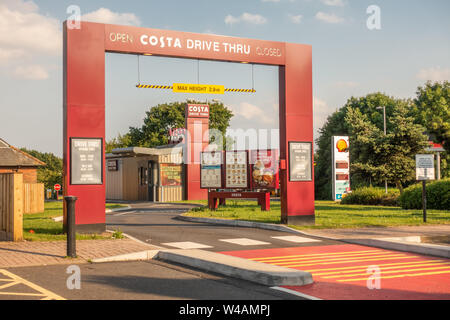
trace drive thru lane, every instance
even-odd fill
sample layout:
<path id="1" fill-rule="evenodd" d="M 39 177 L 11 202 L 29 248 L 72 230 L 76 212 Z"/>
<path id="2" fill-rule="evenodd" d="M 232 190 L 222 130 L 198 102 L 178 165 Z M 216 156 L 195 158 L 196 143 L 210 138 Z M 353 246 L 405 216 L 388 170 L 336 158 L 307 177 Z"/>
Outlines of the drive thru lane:
<path id="1" fill-rule="evenodd" d="M 283 232 L 244 227 L 238 227 L 189 222 L 176 219 L 175 217 L 195 206 L 184 204 L 164 204 L 144 202 L 144 203 L 133 204 L 131 209 L 110 214 L 106 216 L 107 229 L 112 230 L 118 229 L 144 242 L 158 246 L 175 249 L 201 249 L 215 251 L 245 250 L 251 248 L 272 248 L 325 245 L 338 244 L 340 242 L 312 237 L 299 237 L 289 233 Z"/>

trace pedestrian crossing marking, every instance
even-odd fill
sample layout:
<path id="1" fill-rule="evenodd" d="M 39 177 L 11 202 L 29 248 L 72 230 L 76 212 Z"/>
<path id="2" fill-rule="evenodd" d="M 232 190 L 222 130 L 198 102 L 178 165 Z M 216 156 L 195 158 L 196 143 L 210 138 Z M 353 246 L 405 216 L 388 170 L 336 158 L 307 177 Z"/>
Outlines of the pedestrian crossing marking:
<path id="1" fill-rule="evenodd" d="M 321 240 L 313 239 L 304 237 L 296 236 L 273 236 L 270 238 L 292 242 L 299 243 L 317 242 L 321 242 Z"/>
<path id="2" fill-rule="evenodd" d="M 364 256 L 375 256 L 387 254 L 398 254 L 400 253 L 392 252 L 385 252 L 379 251 L 381 252 L 368 253 L 348 254 L 338 255 L 334 255 L 330 254 L 325 257 L 305 257 L 301 256 L 293 258 L 279 259 L 270 260 L 262 261 L 260 262 L 271 262 L 276 263 L 281 262 L 279 263 L 286 262 L 293 262 L 301 260 L 305 260 L 313 258 L 320 259 L 325 259 L 329 260 L 329 258 L 336 258 L 336 259 L 340 258 L 344 259 L 345 258 L 360 258 L 358 257 L 364 258 Z"/>
<path id="3" fill-rule="evenodd" d="M 298 258 L 294 260 L 286 261 L 275 261 L 272 263 L 279 265 L 289 264 L 303 262 L 311 262 L 332 261 L 340 261 L 371 258 L 379 257 L 400 256 L 405 256 L 405 254 L 397 253 L 376 253 L 378 254 L 373 254 L 361 256 L 350 256 L 334 257 L 328 258 L 324 257 L 316 258 Z"/>
<path id="4" fill-rule="evenodd" d="M 450 271 L 450 270 L 449 266 L 428 266 L 430 267 L 423 268 L 405 269 L 397 270 L 385 271 L 383 268 L 381 271 L 382 277 L 386 274 L 398 273 L 411 272 L 422 271 L 429 270 L 446 269 Z M 325 279 L 339 278 L 343 278 L 359 276 L 367 276 L 367 272 L 363 272 L 365 273 L 360 273 L 344 275 L 337 275 L 327 276 L 321 277 Z"/>
<path id="5" fill-rule="evenodd" d="M 343 255 L 342 254 L 362 253 L 367 252 L 387 252 L 385 251 L 387 250 L 366 250 L 362 251 L 351 251 L 332 253 L 324 253 L 310 254 L 292 255 L 276 256 L 268 257 L 254 258 L 250 258 L 250 260 L 260 261 L 281 258 L 299 257 L 318 256 Z M 388 252 L 393 252 L 391 251 L 387 251 Z"/>
<path id="6" fill-rule="evenodd" d="M 444 263 L 433 263 L 426 262 L 422 263 L 412 263 L 414 264 L 409 263 L 401 265 L 402 266 L 381 267 L 381 265 L 376 265 L 379 267 L 383 270 L 399 269 L 407 267 L 408 268 L 415 267 L 419 267 L 424 266 L 422 267 L 433 266 L 442 266 L 450 264 L 450 262 Z M 330 275 L 335 274 L 343 274 L 356 272 L 361 271 L 365 271 L 370 266 L 368 265 L 364 266 L 353 267 L 353 270 L 349 270 L 333 271 L 329 272 L 315 273 L 316 276 Z M 311 272 L 311 270 L 307 270 L 305 271 Z"/>
<path id="7" fill-rule="evenodd" d="M 236 238 L 234 239 L 219 239 L 219 241 L 221 241 L 235 244 L 243 246 L 265 245 L 267 245 L 271 243 L 256 240 L 245 238 Z"/>
<path id="8" fill-rule="evenodd" d="M 212 246 L 206 245 L 199 243 L 187 241 L 183 242 L 176 242 L 162 243 L 162 245 L 164 245 L 174 247 L 181 249 L 197 249 L 208 248 L 212 248 Z"/>
<path id="9" fill-rule="evenodd" d="M 298 264 L 288 265 L 282 265 L 285 267 L 300 267 L 320 264 L 321 265 L 338 264 L 349 263 L 360 262 L 371 261 L 388 260 L 404 259 L 408 259 L 412 257 L 417 257 L 415 256 L 399 256 L 395 257 L 385 257 L 387 258 L 381 257 L 366 259 L 355 260 L 343 261 L 323 262 L 317 263 L 319 262 L 310 262 Z"/>
<path id="10" fill-rule="evenodd" d="M 359 265 L 357 266 L 342 267 L 334 268 L 327 268 L 313 269 L 309 269 L 306 271 L 311 272 L 321 271 L 336 270 L 343 270 L 359 268 L 366 268 L 370 266 L 368 265 L 361 266 Z M 394 263 L 382 264 L 378 264 L 379 267 L 384 266 L 404 265 L 414 264 L 419 263 L 421 263 L 421 261 L 415 261 L 411 262 L 406 262 Z M 425 263 L 443 262 L 445 260 L 427 260 L 427 262 L 422 262 Z"/>
<path id="11" fill-rule="evenodd" d="M 381 280 L 385 279 L 389 279 L 405 277 L 413 277 L 431 275 L 441 274 L 445 274 L 450 273 L 450 269 L 446 271 L 427 272 L 423 273 L 407 274 L 388 276 L 384 276 L 378 277 L 371 276 L 371 280 L 381 279 Z M 345 279 L 340 279 L 336 280 L 339 282 L 343 282 L 362 281 L 367 281 L 368 277 L 366 276 L 365 278 Z"/>

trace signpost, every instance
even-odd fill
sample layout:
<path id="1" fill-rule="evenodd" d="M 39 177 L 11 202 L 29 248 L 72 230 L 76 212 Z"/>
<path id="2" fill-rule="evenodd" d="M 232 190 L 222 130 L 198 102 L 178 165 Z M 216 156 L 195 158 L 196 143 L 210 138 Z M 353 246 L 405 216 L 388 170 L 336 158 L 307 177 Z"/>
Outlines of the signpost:
<path id="1" fill-rule="evenodd" d="M 332 182 L 333 190 L 333 201 L 341 200 L 350 190 L 350 168 L 349 145 L 349 136 L 332 136 L 332 168 L 333 184 Z"/>
<path id="2" fill-rule="evenodd" d="M 435 180 L 434 156 L 433 154 L 416 154 L 416 180 L 422 181 L 422 193 L 423 215 L 423 222 L 426 222 L 426 201 L 427 203 L 426 194 L 426 180 Z"/>
<path id="3" fill-rule="evenodd" d="M 54 189 L 56 192 L 56 200 L 58 200 L 59 196 L 59 191 L 61 190 L 61 186 L 60 184 L 56 184 L 54 185 Z"/>

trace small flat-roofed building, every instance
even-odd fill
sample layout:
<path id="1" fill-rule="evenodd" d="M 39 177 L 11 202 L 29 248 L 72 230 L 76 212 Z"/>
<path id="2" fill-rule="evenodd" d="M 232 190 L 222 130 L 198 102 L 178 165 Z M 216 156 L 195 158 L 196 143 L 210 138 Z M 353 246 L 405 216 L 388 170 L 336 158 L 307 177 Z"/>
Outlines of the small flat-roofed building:
<path id="1" fill-rule="evenodd" d="M 106 154 L 106 199 L 111 200 L 142 201 L 151 201 L 166 202 L 183 200 L 185 197 L 185 185 L 184 181 L 185 173 L 183 163 L 183 149 L 180 145 L 175 144 L 153 148 L 133 147 L 113 149 L 111 153 Z"/>

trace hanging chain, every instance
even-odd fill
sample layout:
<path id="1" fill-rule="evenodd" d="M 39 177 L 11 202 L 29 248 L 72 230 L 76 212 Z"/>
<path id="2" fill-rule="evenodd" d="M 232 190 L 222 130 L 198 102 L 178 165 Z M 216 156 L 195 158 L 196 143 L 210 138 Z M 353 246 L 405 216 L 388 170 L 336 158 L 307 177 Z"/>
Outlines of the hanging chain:
<path id="1" fill-rule="evenodd" d="M 137 55 L 137 59 L 138 73 L 138 83 L 140 86 L 140 55 Z"/>

